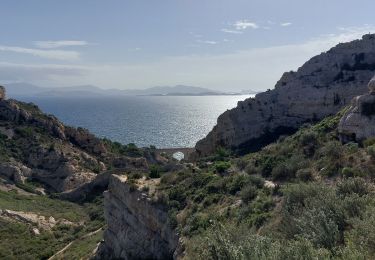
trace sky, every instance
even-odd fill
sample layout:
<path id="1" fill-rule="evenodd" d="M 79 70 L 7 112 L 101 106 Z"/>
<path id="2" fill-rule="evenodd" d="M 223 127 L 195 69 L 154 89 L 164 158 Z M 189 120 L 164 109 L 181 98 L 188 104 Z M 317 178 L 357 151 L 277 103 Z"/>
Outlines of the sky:
<path id="1" fill-rule="evenodd" d="M 186 85 L 205 87 L 220 91 L 261 90 L 272 89 L 283 72 L 297 69 L 310 58 L 340 43 L 360 38 L 363 34 L 375 32 L 375 22 L 373 14 L 375 2 L 368 0 L 185 0 L 67 0 L 62 1 L 42 0 L 0 0 L 0 84 L 19 82 L 25 82 L 47 87 L 94 85 L 103 88 L 136 89 L 160 86 Z"/>

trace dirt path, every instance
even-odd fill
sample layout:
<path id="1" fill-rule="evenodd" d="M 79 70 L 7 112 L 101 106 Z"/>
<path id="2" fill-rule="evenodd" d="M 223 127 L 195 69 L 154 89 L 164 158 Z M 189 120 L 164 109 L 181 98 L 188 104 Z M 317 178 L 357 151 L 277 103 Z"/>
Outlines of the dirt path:
<path id="1" fill-rule="evenodd" d="M 49 260 L 57 259 L 59 258 L 55 258 L 66 251 L 75 241 L 87 238 L 88 237 L 92 236 L 99 232 L 104 228 L 102 227 L 100 228 L 99 229 L 84 235 L 84 236 L 81 237 L 77 239 L 72 241 L 63 248 L 48 259 Z"/>

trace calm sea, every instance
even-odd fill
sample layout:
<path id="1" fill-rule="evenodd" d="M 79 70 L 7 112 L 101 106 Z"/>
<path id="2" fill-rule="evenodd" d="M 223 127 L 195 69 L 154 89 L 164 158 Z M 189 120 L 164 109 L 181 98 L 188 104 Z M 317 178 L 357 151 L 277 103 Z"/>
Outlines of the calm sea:
<path id="1" fill-rule="evenodd" d="M 197 97 L 167 96 L 145 96 L 129 97 L 107 98 L 108 97 L 87 99 L 75 98 L 20 98 L 20 99 L 33 102 L 39 106 L 44 112 L 55 115 L 63 122 L 68 125 L 87 128 L 93 133 L 101 137 L 105 137 L 125 144 L 130 143 L 134 143 L 141 147 L 153 145 L 159 148 L 186 147 L 193 147 L 196 142 L 207 135 L 216 123 L 218 116 L 228 109 L 235 107 L 238 101 L 243 100 L 250 96 L 201 96 Z"/>

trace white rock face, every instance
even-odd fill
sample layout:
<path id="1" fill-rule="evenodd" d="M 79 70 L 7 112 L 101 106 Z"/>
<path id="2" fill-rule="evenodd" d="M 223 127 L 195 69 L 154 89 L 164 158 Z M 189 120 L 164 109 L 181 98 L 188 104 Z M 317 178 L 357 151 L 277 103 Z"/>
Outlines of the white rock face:
<path id="1" fill-rule="evenodd" d="M 216 152 L 218 147 L 223 147 L 240 152 L 254 151 L 275 140 L 279 135 L 292 133 L 304 123 L 317 121 L 325 117 L 336 113 L 345 106 L 349 104 L 353 97 L 366 93 L 366 84 L 374 74 L 375 68 L 375 35 L 365 35 L 361 40 L 340 44 L 328 51 L 312 58 L 295 72 L 286 72 L 280 79 L 273 90 L 258 94 L 254 97 L 238 103 L 237 107 L 222 114 L 218 119 L 217 124 L 207 136 L 196 144 L 197 155 L 206 155 Z"/>
<path id="2" fill-rule="evenodd" d="M 369 82 L 368 87 L 370 92 L 367 94 L 355 97 L 352 101 L 351 105 L 340 121 L 338 129 L 340 136 L 342 142 L 346 142 L 353 141 L 361 142 L 370 137 L 375 137 L 375 82 L 374 78 Z"/>
<path id="3" fill-rule="evenodd" d="M 110 179 L 109 190 L 104 193 L 105 199 L 105 216 L 108 227 L 104 234 L 104 241 L 99 248 L 95 259 L 171 259 L 175 253 L 178 247 L 179 239 L 175 231 L 168 225 L 168 213 L 159 205 L 151 202 L 147 195 L 136 189 L 133 189 L 124 176 L 112 175 Z"/>

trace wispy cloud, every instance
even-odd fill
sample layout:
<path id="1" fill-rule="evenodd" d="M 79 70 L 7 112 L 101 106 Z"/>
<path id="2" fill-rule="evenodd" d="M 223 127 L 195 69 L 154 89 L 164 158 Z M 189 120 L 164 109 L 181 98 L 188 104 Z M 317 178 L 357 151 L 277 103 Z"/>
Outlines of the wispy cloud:
<path id="1" fill-rule="evenodd" d="M 222 31 L 222 32 L 234 34 L 242 34 L 243 32 L 242 31 L 227 29 L 224 28 L 220 30 Z"/>
<path id="2" fill-rule="evenodd" d="M 26 48 L 14 46 L 6 46 L 0 45 L 0 51 L 19 53 L 32 55 L 38 57 L 50 59 L 62 60 L 67 61 L 74 61 L 79 60 L 80 56 L 80 53 L 75 51 L 53 50 L 46 50 L 36 49 Z"/>
<path id="3" fill-rule="evenodd" d="M 284 27 L 290 26 L 293 24 L 290 22 L 286 22 L 279 24 Z"/>
<path id="4" fill-rule="evenodd" d="M 236 30 L 244 30 L 248 28 L 256 29 L 260 27 L 256 24 L 256 23 L 248 21 L 249 20 L 239 20 L 234 23 L 234 28 L 235 26 Z"/>
<path id="5" fill-rule="evenodd" d="M 193 37 L 197 38 L 201 38 L 204 37 L 200 34 L 195 33 L 193 32 L 189 32 L 189 35 L 190 33 Z"/>
<path id="6" fill-rule="evenodd" d="M 208 40 L 197 40 L 197 42 L 202 43 L 214 45 L 218 43 L 219 42 Z"/>
<path id="7" fill-rule="evenodd" d="M 65 47 L 78 46 L 85 46 L 90 44 L 86 41 L 67 40 L 63 40 L 61 41 L 36 41 L 35 40 L 34 45 L 39 48 L 50 49 Z"/>

